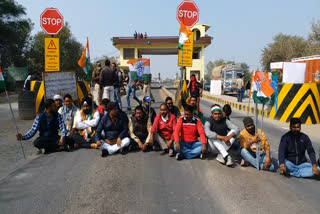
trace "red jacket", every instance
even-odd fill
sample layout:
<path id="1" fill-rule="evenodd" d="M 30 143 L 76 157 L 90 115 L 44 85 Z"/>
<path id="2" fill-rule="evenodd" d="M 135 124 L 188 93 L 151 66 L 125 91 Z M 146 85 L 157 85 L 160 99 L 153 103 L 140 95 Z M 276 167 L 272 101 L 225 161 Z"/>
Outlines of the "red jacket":
<path id="1" fill-rule="evenodd" d="M 201 122 L 199 118 L 195 116 L 190 120 L 192 121 L 187 121 L 185 117 L 183 116 L 181 116 L 178 121 L 177 124 L 174 134 L 174 138 L 175 142 L 179 142 L 179 136 L 181 132 L 181 134 L 180 141 L 185 142 L 193 142 L 197 141 L 197 140 L 200 135 L 201 142 L 202 144 L 206 144 L 207 143 L 206 140 L 205 133 Z"/>
<path id="2" fill-rule="evenodd" d="M 162 120 L 161 115 L 162 114 L 159 114 L 155 117 L 153 125 L 151 131 L 153 134 L 157 132 L 163 139 L 168 140 L 174 140 L 174 134 L 173 134 L 176 127 L 176 117 L 172 114 L 169 111 L 168 115 L 168 119 L 166 122 Z"/>

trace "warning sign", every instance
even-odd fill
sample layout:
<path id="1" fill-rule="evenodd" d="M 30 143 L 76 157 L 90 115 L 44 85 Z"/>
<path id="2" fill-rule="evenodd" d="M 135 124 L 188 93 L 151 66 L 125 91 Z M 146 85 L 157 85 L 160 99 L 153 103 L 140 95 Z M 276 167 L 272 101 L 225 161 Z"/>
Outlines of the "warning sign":
<path id="1" fill-rule="evenodd" d="M 190 39 L 186 41 L 183 46 L 183 51 L 181 50 L 179 50 L 178 61 L 178 66 L 192 67 L 193 48 L 193 33 L 192 33 L 189 38 Z"/>
<path id="2" fill-rule="evenodd" d="M 60 71 L 60 66 L 59 45 L 59 38 L 45 38 L 45 72 Z"/>

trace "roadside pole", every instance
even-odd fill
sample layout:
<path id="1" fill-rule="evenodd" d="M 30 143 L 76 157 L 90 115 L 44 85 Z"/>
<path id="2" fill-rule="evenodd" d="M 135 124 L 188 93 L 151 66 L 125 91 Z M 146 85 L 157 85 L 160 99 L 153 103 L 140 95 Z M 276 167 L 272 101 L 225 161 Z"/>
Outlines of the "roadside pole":
<path id="1" fill-rule="evenodd" d="M 255 135 L 259 134 L 258 133 L 258 105 L 259 104 L 255 103 Z M 260 167 L 259 166 L 259 155 L 258 148 L 256 145 L 256 157 L 257 165 L 257 169 L 258 171 Z"/>

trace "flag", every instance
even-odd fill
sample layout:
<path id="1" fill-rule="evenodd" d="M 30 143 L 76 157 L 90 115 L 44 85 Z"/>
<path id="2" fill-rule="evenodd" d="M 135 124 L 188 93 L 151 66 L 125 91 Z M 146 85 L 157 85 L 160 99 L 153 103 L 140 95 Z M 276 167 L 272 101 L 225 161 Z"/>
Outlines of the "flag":
<path id="1" fill-rule="evenodd" d="M 278 82 L 277 75 L 276 73 L 272 73 L 271 82 L 271 84 L 270 84 L 273 89 L 275 93 L 274 93 L 271 98 L 271 102 L 270 106 L 271 105 L 275 104 L 275 113 L 277 113 L 278 101 Z"/>
<path id="2" fill-rule="evenodd" d="M 252 94 L 254 102 L 257 103 L 261 104 L 265 104 L 269 101 L 271 96 L 274 92 L 274 89 L 271 87 L 270 82 L 262 72 L 258 71 L 256 71 L 253 79 L 252 86 L 252 90 L 253 94 Z"/>
<path id="3" fill-rule="evenodd" d="M 79 58 L 78 64 L 85 72 L 87 76 L 90 79 L 88 80 L 92 80 L 91 66 L 90 62 L 90 58 L 89 45 L 88 38 L 87 36 L 86 46 L 82 54 L 80 60 Z"/>
<path id="4" fill-rule="evenodd" d="M 150 76 L 150 59 L 138 58 L 136 59 L 132 59 L 127 62 L 128 66 L 129 64 L 130 78 L 135 81 L 140 80 L 141 80 L 149 82 L 151 81 Z"/>
<path id="5" fill-rule="evenodd" d="M 1 66 L 0 69 L 0 91 L 5 91 L 6 90 L 4 78 L 2 73 Z"/>
<path id="6" fill-rule="evenodd" d="M 181 23 L 180 28 L 179 43 L 178 48 L 181 50 L 183 50 L 183 46 L 186 41 L 190 39 L 189 38 L 192 32 L 183 22 L 182 20 Z"/>

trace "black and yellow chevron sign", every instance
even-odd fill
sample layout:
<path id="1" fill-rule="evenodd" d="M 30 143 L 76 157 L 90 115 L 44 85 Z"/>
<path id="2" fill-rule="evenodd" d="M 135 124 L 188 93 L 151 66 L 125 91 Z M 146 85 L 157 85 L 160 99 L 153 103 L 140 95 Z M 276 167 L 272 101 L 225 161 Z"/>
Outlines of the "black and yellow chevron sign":
<path id="1" fill-rule="evenodd" d="M 179 110 L 183 112 L 184 110 L 183 105 L 182 107 L 181 97 L 185 97 L 183 98 L 186 100 L 188 96 L 188 90 L 186 80 L 184 80 L 182 86 L 180 90 L 177 90 L 177 92 L 175 96 L 175 104 L 179 109 Z M 180 91 L 182 90 L 182 96 L 180 95 Z"/>
<path id="2" fill-rule="evenodd" d="M 277 119 L 283 122 L 288 122 L 293 117 L 301 118 L 300 119 L 303 124 L 319 124 L 320 122 L 320 89 L 320 84 L 314 83 L 306 83 L 302 84 L 284 84 L 279 87 L 278 102 L 278 110 L 276 114 L 274 106 L 269 114 L 269 118 Z"/>

